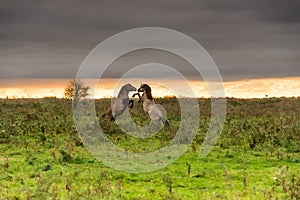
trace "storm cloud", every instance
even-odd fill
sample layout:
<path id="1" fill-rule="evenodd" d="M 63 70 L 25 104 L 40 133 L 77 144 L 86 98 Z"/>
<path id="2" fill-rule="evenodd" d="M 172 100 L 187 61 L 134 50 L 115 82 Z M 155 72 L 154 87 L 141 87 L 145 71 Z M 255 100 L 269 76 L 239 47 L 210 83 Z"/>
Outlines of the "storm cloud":
<path id="1" fill-rule="evenodd" d="M 232 80 L 252 78 L 300 76 L 300 0 L 288 0 L 284 1 L 270 0 L 261 1 L 257 0 L 228 0 L 224 1 L 212 0 L 208 1 L 190 0 L 185 1 L 173 0 L 162 1 L 158 0 L 149 1 L 131 0 L 126 1 L 118 0 L 104 0 L 98 1 L 94 0 L 34 1 L 17 1 L 13 0 L 0 2 L 0 79 L 25 78 L 73 78 L 85 57 L 98 43 L 115 34 L 132 28 L 152 26 L 174 29 L 188 35 L 200 43 L 208 52 L 216 63 L 225 80 Z M 106 78 L 119 77 L 117 66 L 106 73 Z M 193 74 L 193 69 L 188 67 L 182 72 L 187 75 Z M 129 68 L 131 59 L 126 59 Z M 136 56 L 132 56 L 133 61 Z"/>

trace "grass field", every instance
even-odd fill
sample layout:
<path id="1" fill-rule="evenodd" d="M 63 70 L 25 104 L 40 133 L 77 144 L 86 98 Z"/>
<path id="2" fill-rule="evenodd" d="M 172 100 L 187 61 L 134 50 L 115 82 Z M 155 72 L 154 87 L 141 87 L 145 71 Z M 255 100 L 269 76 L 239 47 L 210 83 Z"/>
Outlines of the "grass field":
<path id="1" fill-rule="evenodd" d="M 96 159 L 86 150 L 77 134 L 72 114 L 71 101 L 63 99 L 46 98 L 44 99 L 1 99 L 0 108 L 0 199 L 300 199 L 300 98 L 273 98 L 244 100 L 240 99 L 227 99 L 227 112 L 226 121 L 220 138 L 211 152 L 204 158 L 199 158 L 200 146 L 204 139 L 210 120 L 210 99 L 199 99 L 200 115 L 200 121 L 196 137 L 186 153 L 172 164 L 160 170 L 147 173 L 128 173 L 117 171 L 106 166 Z M 109 139 L 119 146 L 133 152 L 148 152 L 165 146 L 176 133 L 180 122 L 180 109 L 175 98 L 156 99 L 156 102 L 164 106 L 171 126 L 163 129 L 155 136 L 145 139 L 134 138 L 121 131 L 115 123 L 103 118 L 97 119 Z M 149 123 L 148 116 L 143 112 L 141 104 L 135 103 L 135 107 L 129 111 L 138 125 L 145 125 Z M 109 107 L 110 103 L 108 99 L 96 100 L 96 109 L 99 116 Z"/>

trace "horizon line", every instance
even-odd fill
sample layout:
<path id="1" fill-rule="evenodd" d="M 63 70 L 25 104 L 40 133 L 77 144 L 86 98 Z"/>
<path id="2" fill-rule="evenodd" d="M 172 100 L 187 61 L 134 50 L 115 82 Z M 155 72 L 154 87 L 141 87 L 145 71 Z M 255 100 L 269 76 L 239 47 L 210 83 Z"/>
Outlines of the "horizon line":
<path id="1" fill-rule="evenodd" d="M 233 99 L 284 99 L 282 98 L 289 99 L 295 99 L 300 98 L 300 96 L 282 96 L 278 97 L 274 96 L 256 97 L 232 97 L 228 96 L 222 97 L 190 97 L 184 96 L 180 97 L 172 96 L 164 96 L 162 97 L 158 96 L 154 96 L 155 99 L 180 99 L 187 98 L 194 99 L 192 98 L 201 99 L 216 99 L 220 98 Z M 73 100 L 64 97 L 50 96 L 46 96 L 44 97 L 0 97 L 0 100 L 14 100 L 21 99 L 19 100 L 26 99 L 54 99 Z M 95 100 L 110 99 L 114 99 L 117 97 L 102 97 L 100 98 L 85 98 L 85 100 Z M 139 98 L 132 98 L 137 100 Z"/>

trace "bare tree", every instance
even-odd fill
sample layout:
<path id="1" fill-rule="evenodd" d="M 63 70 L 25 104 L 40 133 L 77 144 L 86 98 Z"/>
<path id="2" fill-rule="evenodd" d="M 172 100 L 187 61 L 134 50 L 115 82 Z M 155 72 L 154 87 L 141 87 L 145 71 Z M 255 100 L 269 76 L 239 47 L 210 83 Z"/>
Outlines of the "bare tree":
<path id="1" fill-rule="evenodd" d="M 70 81 L 69 85 L 65 88 L 64 95 L 65 98 L 69 99 L 73 99 L 73 107 L 76 107 L 79 100 L 83 98 L 84 98 L 89 95 L 88 93 L 89 87 L 84 85 L 79 79 L 77 80 L 73 79 L 75 80 Z"/>

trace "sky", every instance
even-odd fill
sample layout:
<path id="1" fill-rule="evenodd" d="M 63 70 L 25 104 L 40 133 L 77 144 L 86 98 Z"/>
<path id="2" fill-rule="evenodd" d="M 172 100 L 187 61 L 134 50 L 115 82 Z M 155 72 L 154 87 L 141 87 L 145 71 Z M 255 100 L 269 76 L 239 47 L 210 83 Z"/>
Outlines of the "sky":
<path id="1" fill-rule="evenodd" d="M 125 1 L 119 0 L 86 0 L 20 1 L 0 1 L 0 96 L 23 96 L 23 97 L 60 95 L 68 80 L 75 78 L 80 65 L 91 50 L 102 41 L 125 30 L 141 27 L 162 27 L 172 29 L 183 33 L 191 37 L 202 45 L 210 55 L 216 64 L 223 78 L 227 96 L 261 97 L 266 95 L 273 96 L 300 96 L 299 85 L 300 77 L 300 0 L 287 0 L 283 1 L 273 0 L 228 0 L 224 1 L 214 0 L 207 1 L 199 0 L 188 0 L 184 1 L 174 0 L 154 0 L 150 1 L 132 0 Z M 162 61 L 178 69 L 184 76 L 192 77 L 195 71 L 192 67 L 187 65 L 179 58 L 174 59 L 170 54 L 157 51 L 144 51 L 131 54 L 113 64 L 102 77 L 109 80 L 121 78 L 122 74 L 141 61 Z M 107 81 L 107 87 L 111 90 L 114 86 L 111 81 Z M 164 78 L 169 74 L 161 74 Z M 60 79 L 65 81 L 56 81 Z"/>

